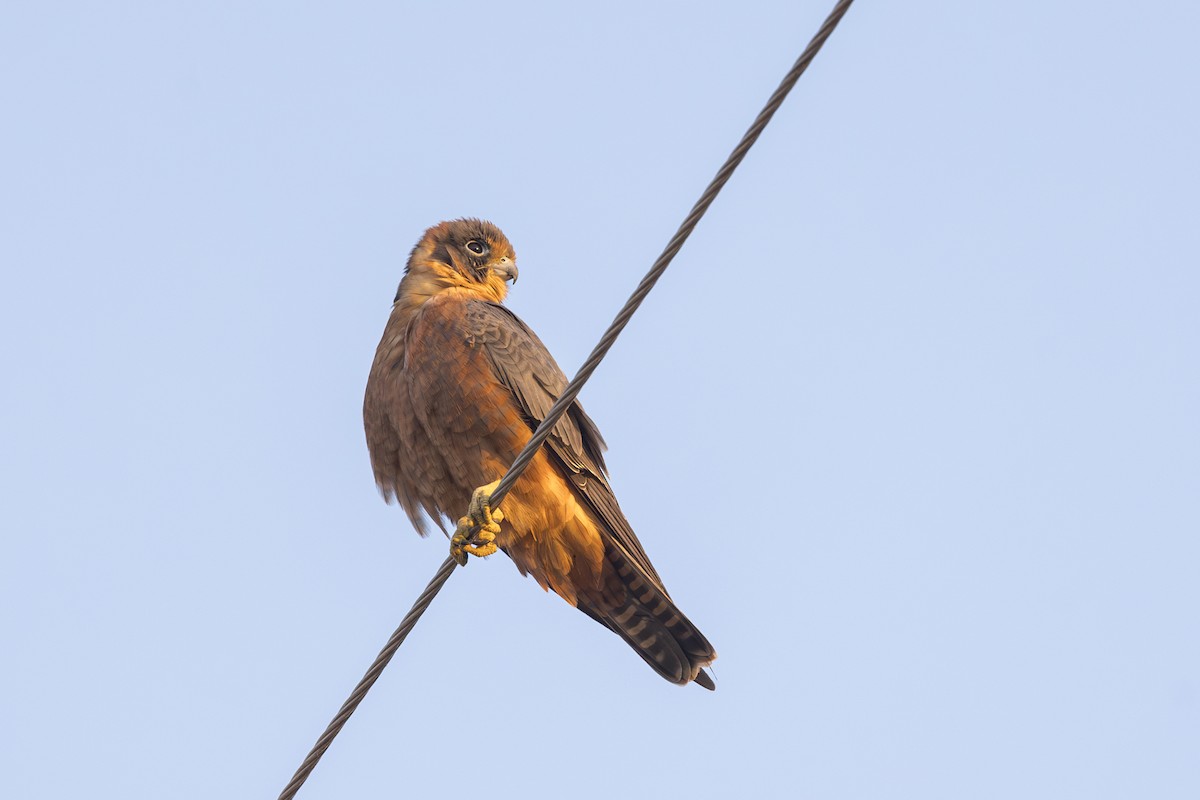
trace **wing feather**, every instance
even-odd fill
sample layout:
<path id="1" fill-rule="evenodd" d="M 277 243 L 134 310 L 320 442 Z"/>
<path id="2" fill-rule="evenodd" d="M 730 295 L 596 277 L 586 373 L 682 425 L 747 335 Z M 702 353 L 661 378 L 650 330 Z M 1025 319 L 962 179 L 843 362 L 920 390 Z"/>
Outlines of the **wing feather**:
<path id="1" fill-rule="evenodd" d="M 479 301 L 469 303 L 466 319 L 470 333 L 485 352 L 497 378 L 512 392 L 531 431 L 539 425 L 568 384 L 567 378 L 539 338 L 514 314 L 502 305 Z M 666 593 L 661 580 L 620 508 L 608 482 L 602 453 L 606 446 L 597 426 L 576 401 L 556 424 L 546 444 L 581 499 L 605 522 L 614 542 L 634 565 Z"/>

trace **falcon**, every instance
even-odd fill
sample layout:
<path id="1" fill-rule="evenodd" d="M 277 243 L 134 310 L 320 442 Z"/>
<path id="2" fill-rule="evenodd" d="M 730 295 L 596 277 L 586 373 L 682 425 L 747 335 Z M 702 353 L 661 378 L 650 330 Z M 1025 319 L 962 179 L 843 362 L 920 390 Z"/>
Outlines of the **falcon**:
<path id="1" fill-rule="evenodd" d="M 464 566 L 469 557 L 506 552 L 518 569 L 624 639 L 661 676 L 676 684 L 696 683 L 712 691 L 716 685 L 703 669 L 717 657 L 714 648 L 673 602 L 613 495 L 602 454 L 606 446 L 596 426 L 577 402 L 573 403 L 497 510 L 491 507 L 490 493 L 568 383 L 542 341 L 502 303 L 518 275 L 514 250 L 500 228 L 479 219 L 458 219 L 430 227 L 412 251 L 371 368 L 364 400 L 365 433 L 376 482 L 386 501 L 397 500 L 422 536 L 428 533 L 427 517 L 440 525 L 467 508 L 451 539 L 451 553 Z"/>

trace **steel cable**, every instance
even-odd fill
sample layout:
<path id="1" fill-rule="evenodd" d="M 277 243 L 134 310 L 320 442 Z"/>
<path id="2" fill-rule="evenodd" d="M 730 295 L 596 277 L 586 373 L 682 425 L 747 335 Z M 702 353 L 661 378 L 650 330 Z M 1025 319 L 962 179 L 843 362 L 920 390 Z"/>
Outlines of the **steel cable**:
<path id="1" fill-rule="evenodd" d="M 660 255 L 619 312 L 594 349 L 506 472 L 491 497 L 493 507 L 497 506 L 526 468 L 557 422 L 570 406 L 638 308 L 657 282 L 794 86 L 852 4 L 853 0 L 839 0 L 814 36 L 703 193 Z M 309 753 L 279 797 L 284 800 L 293 798 L 321 758 L 457 566 L 452 556 L 447 558 Z"/>

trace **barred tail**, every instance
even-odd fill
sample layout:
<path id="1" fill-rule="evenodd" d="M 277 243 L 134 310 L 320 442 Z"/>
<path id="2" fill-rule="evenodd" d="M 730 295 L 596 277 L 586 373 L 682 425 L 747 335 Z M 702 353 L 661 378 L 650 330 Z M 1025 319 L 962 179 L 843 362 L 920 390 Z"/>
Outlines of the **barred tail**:
<path id="1" fill-rule="evenodd" d="M 716 659 L 716 652 L 704 636 L 673 603 L 663 590 L 640 572 L 618 548 L 609 543 L 606 547 L 605 603 L 603 608 L 586 608 L 582 602 L 580 608 L 618 634 L 660 675 L 671 682 L 683 685 L 693 681 L 710 690 L 716 689 L 710 677 L 702 668 Z"/>

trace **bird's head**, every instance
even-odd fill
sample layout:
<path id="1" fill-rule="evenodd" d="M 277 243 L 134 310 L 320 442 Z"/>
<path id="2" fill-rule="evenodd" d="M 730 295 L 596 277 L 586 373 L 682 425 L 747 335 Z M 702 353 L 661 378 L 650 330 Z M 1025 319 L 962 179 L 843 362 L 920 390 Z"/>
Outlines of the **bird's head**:
<path id="1" fill-rule="evenodd" d="M 502 231 L 490 222 L 477 219 L 459 219 L 440 223 L 428 229 L 411 253 L 397 297 L 398 300 L 407 291 L 416 291 L 430 296 L 444 290 L 457 288 L 499 303 L 507 296 L 507 281 L 515 282 L 518 275 L 514 250 Z"/>

